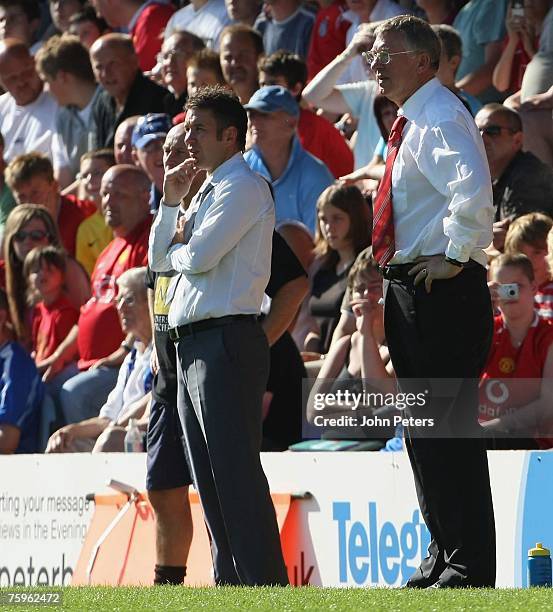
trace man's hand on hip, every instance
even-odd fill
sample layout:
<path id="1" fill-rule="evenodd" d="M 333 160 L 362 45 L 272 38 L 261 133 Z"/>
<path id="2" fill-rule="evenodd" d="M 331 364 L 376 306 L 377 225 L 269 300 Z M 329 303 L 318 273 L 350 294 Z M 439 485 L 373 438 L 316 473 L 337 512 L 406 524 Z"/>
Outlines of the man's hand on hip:
<path id="1" fill-rule="evenodd" d="M 417 259 L 415 264 L 408 272 L 408 276 L 415 276 L 414 285 L 417 285 L 424 280 L 426 292 L 430 293 L 433 280 L 444 280 L 452 278 L 458 275 L 462 270 L 462 268 L 446 261 L 444 255 L 436 255 L 428 257 L 421 257 Z"/>
<path id="2" fill-rule="evenodd" d="M 199 171 L 192 158 L 188 158 L 181 163 L 174 166 L 167 162 L 164 168 L 165 172 L 163 188 L 163 200 L 165 205 L 175 207 L 179 205 L 182 198 L 187 195 L 194 178 Z"/>

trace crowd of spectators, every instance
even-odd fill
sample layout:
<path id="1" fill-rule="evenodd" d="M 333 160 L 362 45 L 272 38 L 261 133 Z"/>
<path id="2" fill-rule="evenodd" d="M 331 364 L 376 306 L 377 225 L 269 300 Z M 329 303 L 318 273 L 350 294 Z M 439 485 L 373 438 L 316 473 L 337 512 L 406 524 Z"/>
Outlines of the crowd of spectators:
<path id="1" fill-rule="evenodd" d="M 184 125 L 186 100 L 203 86 L 222 85 L 235 92 L 248 114 L 249 125 L 244 159 L 272 185 L 277 225 L 273 245 L 273 267 L 262 315 L 271 347 L 271 372 L 264 404 L 264 449 L 283 450 L 302 439 L 301 416 L 307 402 L 300 387 L 307 370 L 316 388 L 363 388 L 361 379 L 394 380 L 383 330 L 382 290 L 370 247 L 373 197 L 384 172 L 388 137 L 398 108 L 382 94 L 363 54 L 371 49 L 378 22 L 405 13 L 427 18 L 443 47 L 436 78 L 460 98 L 480 129 L 490 169 L 495 211 L 493 244 L 488 248 L 490 289 L 497 315 L 492 349 L 481 384 L 481 420 L 493 447 L 550 448 L 553 438 L 549 387 L 553 368 L 553 0 L 524 0 L 523 7 L 506 0 L 193 0 L 0 0 L 0 229 L 2 242 L 0 274 L 0 453 L 122 450 L 125 428 L 132 417 L 145 430 L 156 360 L 150 319 L 158 323 L 167 309 L 157 283 L 155 297 L 147 260 L 148 234 L 162 195 L 165 154 L 187 155 Z M 498 407 L 489 390 L 501 379 L 509 399 Z M 506 298 L 500 286 L 517 285 L 517 297 Z M 534 378 L 535 384 L 517 385 L 504 380 Z M 293 321 L 285 332 L 279 322 Z"/>

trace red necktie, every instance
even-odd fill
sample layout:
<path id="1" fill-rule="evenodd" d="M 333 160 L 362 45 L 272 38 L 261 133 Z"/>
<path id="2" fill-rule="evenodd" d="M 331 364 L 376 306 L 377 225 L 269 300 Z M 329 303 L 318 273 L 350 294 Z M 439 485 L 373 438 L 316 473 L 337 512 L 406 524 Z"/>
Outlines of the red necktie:
<path id="1" fill-rule="evenodd" d="M 388 139 L 387 156 L 384 175 L 380 183 L 373 206 L 373 219 L 372 244 L 373 256 L 381 268 L 386 266 L 395 253 L 395 245 L 392 198 L 392 187 L 391 182 L 393 165 L 401 144 L 403 128 L 408 119 L 404 116 L 398 116 L 393 125 Z"/>

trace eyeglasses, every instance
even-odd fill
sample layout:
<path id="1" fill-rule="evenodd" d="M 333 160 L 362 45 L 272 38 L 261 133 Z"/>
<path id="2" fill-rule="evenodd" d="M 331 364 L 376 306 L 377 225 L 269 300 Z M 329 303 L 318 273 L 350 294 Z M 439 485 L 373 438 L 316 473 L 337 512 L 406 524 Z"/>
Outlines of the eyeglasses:
<path id="1" fill-rule="evenodd" d="M 14 234 L 14 240 L 17 242 L 22 242 L 29 238 L 34 242 L 38 242 L 44 240 L 45 238 L 49 238 L 49 234 L 42 230 L 34 230 L 28 231 L 20 230 Z"/>
<path id="2" fill-rule="evenodd" d="M 361 53 L 367 64 L 371 65 L 376 62 L 380 63 L 382 65 L 386 65 L 390 63 L 391 57 L 397 55 L 401 54 L 418 53 L 419 51 L 415 50 L 411 50 L 391 53 L 386 50 L 380 50 L 376 52 L 368 51 Z"/>
<path id="3" fill-rule="evenodd" d="M 487 136 L 494 137 L 498 136 L 502 130 L 506 130 L 512 133 L 516 133 L 518 130 L 511 128 L 503 126 L 493 124 L 478 129 L 482 135 L 486 134 Z"/>

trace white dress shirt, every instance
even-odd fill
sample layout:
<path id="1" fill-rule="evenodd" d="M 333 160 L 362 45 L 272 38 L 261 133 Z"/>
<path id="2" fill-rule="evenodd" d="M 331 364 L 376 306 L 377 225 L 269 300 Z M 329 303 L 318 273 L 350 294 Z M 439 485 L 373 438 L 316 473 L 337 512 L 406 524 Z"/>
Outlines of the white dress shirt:
<path id="1" fill-rule="evenodd" d="M 173 278 L 167 293 L 166 302 L 171 302 L 168 318 L 170 328 L 195 321 L 237 314 L 259 314 L 265 289 L 270 275 L 272 236 L 275 221 L 274 202 L 267 182 L 248 167 L 241 154 L 237 153 L 218 167 L 206 179 L 185 214 L 185 243 L 171 246 L 179 213 L 179 207 L 168 207 L 162 203 L 151 231 L 149 246 L 149 262 L 151 269 L 158 272 L 174 270 L 180 273 Z"/>
<path id="2" fill-rule="evenodd" d="M 442 85 L 435 77 L 416 91 L 397 112 L 408 119 L 403 131 L 403 139 L 392 170 L 392 189 L 396 251 L 390 265 L 412 262 L 418 257 L 445 253 L 449 257 L 465 263 L 471 258 L 485 266 L 486 257 L 483 251 L 492 241 L 492 226 L 494 213 L 490 173 L 482 139 L 473 118 L 456 95 Z"/>

